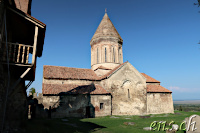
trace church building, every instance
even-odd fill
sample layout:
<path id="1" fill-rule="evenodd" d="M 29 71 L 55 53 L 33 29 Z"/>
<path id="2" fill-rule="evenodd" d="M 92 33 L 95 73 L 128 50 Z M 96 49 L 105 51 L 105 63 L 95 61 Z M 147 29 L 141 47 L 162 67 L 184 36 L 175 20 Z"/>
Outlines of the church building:
<path id="1" fill-rule="evenodd" d="M 142 115 L 151 114 L 174 113 L 172 95 L 171 91 L 161 86 L 159 81 L 151 77 L 144 73 L 140 73 L 133 65 L 128 62 L 123 62 L 123 52 L 122 48 L 123 44 L 123 40 L 119 34 L 106 13 L 105 14 L 97 29 L 90 42 L 91 48 L 91 69 L 87 69 L 66 67 L 45 65 L 43 69 L 43 82 L 42 91 L 43 95 L 42 102 L 45 109 L 51 107 L 54 111 L 52 113 L 52 117 L 94 117 L 112 115 Z"/>

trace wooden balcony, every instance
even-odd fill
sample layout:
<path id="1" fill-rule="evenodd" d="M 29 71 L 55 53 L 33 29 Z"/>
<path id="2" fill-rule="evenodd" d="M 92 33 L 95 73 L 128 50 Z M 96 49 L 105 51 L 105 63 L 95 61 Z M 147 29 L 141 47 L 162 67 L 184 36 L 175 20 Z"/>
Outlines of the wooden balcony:
<path id="1" fill-rule="evenodd" d="M 31 59 L 33 59 L 33 54 L 31 54 L 33 51 L 33 46 L 23 44 L 7 42 L 8 52 L 8 57 L 10 66 L 11 65 L 26 66 L 30 66 L 34 65 L 35 61 Z M 2 52 L 3 57 L 2 61 L 3 63 L 7 63 L 7 55 L 6 44 L 7 43 L 3 42 L 0 47 L 1 48 L 3 49 L 3 54 Z"/>
<path id="2" fill-rule="evenodd" d="M 36 51 L 36 47 L 35 49 L 34 46 L 22 44 L 16 43 L 7 42 L 7 48 L 5 42 L 2 42 L 0 45 L 0 49 L 2 49 L 2 54 L 1 52 L 2 58 L 1 63 L 7 65 L 9 62 L 10 68 L 11 68 L 15 70 L 15 75 L 19 75 L 19 76 L 23 73 L 29 68 L 30 68 L 30 72 L 28 73 L 27 74 L 24 79 L 27 80 L 34 81 L 35 77 L 36 59 L 35 55 Z M 7 58 L 7 56 L 8 57 L 8 61 Z M 8 56 L 7 55 L 8 53 Z"/>
<path id="3" fill-rule="evenodd" d="M 4 17 L 2 21 L 2 25 L 0 27 L 0 63 L 5 65 L 5 71 L 9 68 L 10 74 L 13 77 L 25 80 L 33 81 L 35 80 L 35 76 L 36 64 L 37 57 L 41 57 L 42 55 L 44 40 L 45 35 L 46 25 L 33 17 L 20 11 L 10 7 L 5 7 Z M 7 68 L 6 65 L 10 65 Z"/>

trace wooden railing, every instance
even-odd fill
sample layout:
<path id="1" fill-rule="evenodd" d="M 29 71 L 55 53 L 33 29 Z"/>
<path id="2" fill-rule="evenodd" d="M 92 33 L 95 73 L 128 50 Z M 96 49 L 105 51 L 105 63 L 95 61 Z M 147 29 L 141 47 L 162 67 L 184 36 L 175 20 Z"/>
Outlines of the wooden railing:
<path id="1" fill-rule="evenodd" d="M 8 53 L 9 63 L 19 64 L 30 65 L 35 63 L 33 62 L 31 62 L 33 61 L 29 59 L 30 57 L 29 58 L 29 53 L 33 51 L 33 46 L 23 44 L 15 43 L 7 42 L 8 48 Z M 6 44 L 4 41 L 1 46 L 1 47 L 3 50 L 3 62 L 6 62 L 7 60 L 7 55 Z M 32 57 L 32 54 L 31 55 Z"/>

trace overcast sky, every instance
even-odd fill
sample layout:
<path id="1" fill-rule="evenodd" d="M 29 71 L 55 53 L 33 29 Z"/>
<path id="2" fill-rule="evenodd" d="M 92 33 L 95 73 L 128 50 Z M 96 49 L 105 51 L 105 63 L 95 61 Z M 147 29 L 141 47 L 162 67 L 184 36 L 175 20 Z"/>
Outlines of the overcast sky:
<path id="1" fill-rule="evenodd" d="M 90 64 L 90 41 L 98 26 L 105 12 L 106 7 L 108 15 L 112 22 L 124 41 L 123 46 L 123 56 L 124 62 L 129 61 L 138 71 L 143 72 L 152 77 L 160 81 L 162 86 L 173 91 L 172 95 L 174 100 L 183 99 L 200 99 L 200 44 L 198 44 L 200 37 L 200 8 L 194 5 L 198 0 L 83 0 L 61 0 L 57 1 L 53 0 L 32 0 L 32 16 L 38 19 L 47 25 L 43 53 L 42 57 L 37 59 L 36 79 L 30 88 L 35 87 L 37 92 L 42 93 L 42 87 L 43 65 L 63 66 L 81 68 L 91 68 Z"/>

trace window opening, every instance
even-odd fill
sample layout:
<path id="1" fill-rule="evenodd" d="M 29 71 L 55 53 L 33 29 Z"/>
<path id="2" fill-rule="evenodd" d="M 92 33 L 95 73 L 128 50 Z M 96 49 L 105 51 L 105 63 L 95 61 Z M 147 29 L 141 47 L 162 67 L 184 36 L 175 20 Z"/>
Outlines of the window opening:
<path id="1" fill-rule="evenodd" d="M 128 88 L 128 98 L 130 98 L 130 93 Z"/>
<path id="2" fill-rule="evenodd" d="M 100 103 L 100 109 L 103 109 L 103 104 L 105 103 Z"/>
<path id="3" fill-rule="evenodd" d="M 113 47 L 113 60 L 115 63 L 115 52 Z"/>
<path id="4" fill-rule="evenodd" d="M 106 51 L 106 47 L 105 49 L 105 62 L 107 62 L 107 59 L 106 54 L 107 54 Z"/>

